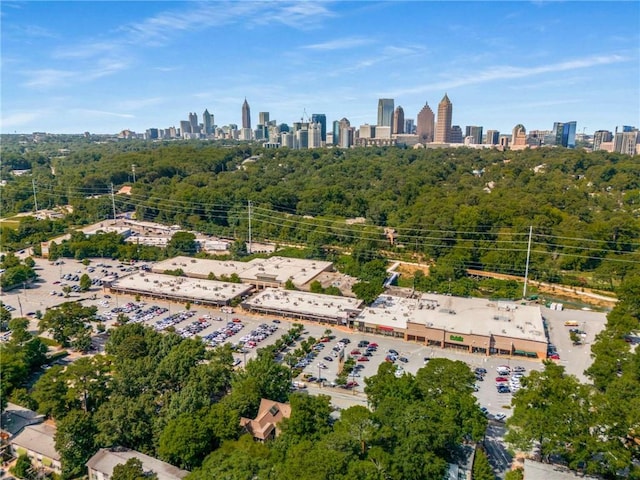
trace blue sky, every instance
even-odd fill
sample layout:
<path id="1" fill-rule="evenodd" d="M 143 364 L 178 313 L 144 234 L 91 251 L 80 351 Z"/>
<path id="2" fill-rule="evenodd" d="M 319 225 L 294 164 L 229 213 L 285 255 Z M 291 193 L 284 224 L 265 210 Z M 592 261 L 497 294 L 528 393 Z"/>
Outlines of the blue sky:
<path id="1" fill-rule="evenodd" d="M 625 125 L 640 127 L 640 2 L 368 2 L 222 2 L 160 1 L 148 2 L 1 2 L 1 133 L 44 131 L 58 133 L 115 133 L 126 128 L 141 132 L 148 128 L 176 126 L 194 110 L 200 118 L 205 108 L 215 115 L 215 124 L 241 123 L 241 104 L 247 97 L 255 125 L 259 111 L 269 111 L 272 119 L 289 124 L 313 113 L 325 113 L 329 122 L 346 117 L 356 126 L 377 121 L 377 98 L 390 97 L 405 110 L 405 118 L 414 118 L 427 101 L 434 111 L 446 91 L 453 104 L 453 123 L 463 127 L 474 124 L 508 133 L 519 122 L 528 129 L 551 129 L 554 121 L 576 121 L 579 133 Z"/>

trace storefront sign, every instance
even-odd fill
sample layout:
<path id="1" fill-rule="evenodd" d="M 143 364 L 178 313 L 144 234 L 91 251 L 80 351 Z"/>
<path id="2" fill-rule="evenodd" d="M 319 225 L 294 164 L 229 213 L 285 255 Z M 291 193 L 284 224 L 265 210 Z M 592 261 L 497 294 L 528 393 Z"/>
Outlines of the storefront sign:
<path id="1" fill-rule="evenodd" d="M 464 340 L 462 336 L 452 335 L 450 336 L 450 340 L 459 342 L 463 342 Z"/>

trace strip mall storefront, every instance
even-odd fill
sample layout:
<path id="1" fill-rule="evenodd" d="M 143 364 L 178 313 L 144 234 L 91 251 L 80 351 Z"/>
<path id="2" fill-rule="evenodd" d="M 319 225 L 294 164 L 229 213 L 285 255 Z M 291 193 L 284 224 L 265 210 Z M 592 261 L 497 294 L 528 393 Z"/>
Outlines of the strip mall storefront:
<path id="1" fill-rule="evenodd" d="M 489 355 L 507 355 L 524 356 L 530 358 L 547 358 L 547 345 L 546 341 L 539 342 L 530 340 L 492 335 L 485 335 L 468 333 L 464 334 L 457 332 L 434 328 L 419 324 L 408 322 L 405 334 L 405 340 L 415 342 L 429 346 L 459 350 L 470 353 Z"/>

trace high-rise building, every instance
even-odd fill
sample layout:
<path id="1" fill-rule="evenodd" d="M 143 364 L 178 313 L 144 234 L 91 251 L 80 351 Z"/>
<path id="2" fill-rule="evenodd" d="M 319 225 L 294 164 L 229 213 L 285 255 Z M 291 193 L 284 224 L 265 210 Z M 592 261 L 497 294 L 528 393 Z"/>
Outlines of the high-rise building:
<path id="1" fill-rule="evenodd" d="M 451 143 L 452 110 L 452 104 L 446 93 L 438 106 L 437 122 L 435 132 L 435 143 Z"/>
<path id="2" fill-rule="evenodd" d="M 204 134 L 209 135 L 213 133 L 214 117 L 213 115 L 208 112 L 208 109 L 205 109 L 202 116 L 203 120 L 203 124 Z"/>
<path id="3" fill-rule="evenodd" d="M 375 132 L 376 126 L 365 124 L 360 126 L 359 131 L 359 138 L 368 139 L 375 138 Z"/>
<path id="4" fill-rule="evenodd" d="M 417 121 L 416 133 L 418 137 L 418 141 L 422 143 L 430 143 L 434 141 L 435 127 L 435 114 L 426 102 L 425 105 L 418 114 Z"/>
<path id="5" fill-rule="evenodd" d="M 496 130 L 487 130 L 485 144 L 492 145 L 497 145 L 499 142 L 500 133 Z"/>
<path id="6" fill-rule="evenodd" d="M 463 143 L 463 133 L 461 127 L 457 125 L 453 125 L 450 130 L 449 140 L 449 144 L 450 143 L 458 144 Z"/>
<path id="7" fill-rule="evenodd" d="M 402 107 L 398 106 L 394 112 L 392 126 L 392 134 L 401 134 L 405 133 L 404 128 L 404 111 Z"/>
<path id="8" fill-rule="evenodd" d="M 599 130 L 594 133 L 593 142 L 593 151 L 597 151 L 601 149 L 601 145 L 604 143 L 608 143 L 613 140 L 613 136 L 612 132 L 605 130 Z"/>
<path id="9" fill-rule="evenodd" d="M 566 122 L 567 123 L 559 122 L 555 122 L 554 125 L 553 132 L 554 142 L 556 146 L 561 146 L 569 148 L 575 148 L 576 121 Z"/>
<path id="10" fill-rule="evenodd" d="M 343 148 L 350 148 L 353 144 L 353 131 L 351 127 L 348 119 L 344 118 L 339 121 L 339 146 Z"/>
<path id="11" fill-rule="evenodd" d="M 191 126 L 191 133 L 195 133 L 199 131 L 198 119 L 197 115 L 194 111 L 193 113 L 189 113 L 189 122 Z"/>
<path id="12" fill-rule="evenodd" d="M 332 137 L 333 141 L 332 144 L 335 145 L 339 145 L 340 131 L 340 121 L 334 120 L 332 126 L 332 131 L 333 135 Z"/>
<path id="13" fill-rule="evenodd" d="M 269 112 L 259 112 L 259 124 L 264 125 L 266 126 L 269 122 Z"/>
<path id="14" fill-rule="evenodd" d="M 483 134 L 483 127 L 479 126 L 465 126 L 465 137 L 471 137 L 471 144 L 482 144 Z"/>
<path id="15" fill-rule="evenodd" d="M 181 121 L 180 122 L 180 137 L 184 137 L 185 134 L 189 134 L 192 133 L 191 123 L 187 120 L 183 120 Z"/>
<path id="16" fill-rule="evenodd" d="M 309 125 L 308 144 L 308 148 L 319 148 L 322 146 L 321 131 L 322 127 L 321 124 L 314 121 L 312 121 Z"/>
<path id="17" fill-rule="evenodd" d="M 630 129 L 627 132 L 623 127 L 623 131 L 621 132 L 616 131 L 613 141 L 614 147 L 614 151 L 620 153 L 630 155 L 636 155 L 637 145 L 640 139 L 640 131 L 636 129 L 637 130 Z"/>
<path id="18" fill-rule="evenodd" d="M 514 150 L 524 149 L 527 145 L 526 143 L 527 137 L 525 128 L 522 124 L 518 124 L 513 128 L 512 133 L 511 140 L 509 143 L 510 148 Z"/>
<path id="19" fill-rule="evenodd" d="M 242 128 L 245 129 L 251 129 L 251 119 L 250 108 L 246 99 L 246 97 L 242 106 Z"/>
<path id="20" fill-rule="evenodd" d="M 327 122 L 326 115 L 324 114 L 312 114 L 311 118 L 312 122 L 319 123 L 321 127 L 321 141 L 326 143 L 327 137 L 326 139 L 327 133 Z"/>
<path id="21" fill-rule="evenodd" d="M 382 98 L 384 99 L 379 99 L 378 106 L 378 116 L 377 125 L 384 126 L 392 126 L 394 110 L 394 99 L 386 99 Z"/>
<path id="22" fill-rule="evenodd" d="M 413 134 L 414 132 L 415 127 L 414 123 L 414 119 L 405 119 L 404 133 L 407 134 Z"/>

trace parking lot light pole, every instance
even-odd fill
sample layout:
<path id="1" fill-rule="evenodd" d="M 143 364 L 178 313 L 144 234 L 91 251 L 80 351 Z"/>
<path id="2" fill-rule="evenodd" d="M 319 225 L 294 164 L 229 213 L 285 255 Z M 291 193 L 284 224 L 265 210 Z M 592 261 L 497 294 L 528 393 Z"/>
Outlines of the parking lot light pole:
<path id="1" fill-rule="evenodd" d="M 321 389 L 322 385 L 322 381 L 321 383 L 319 380 L 321 377 L 321 370 L 320 363 L 318 363 L 318 383 Z"/>

